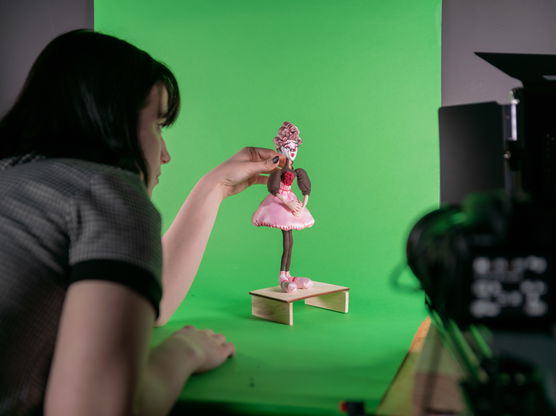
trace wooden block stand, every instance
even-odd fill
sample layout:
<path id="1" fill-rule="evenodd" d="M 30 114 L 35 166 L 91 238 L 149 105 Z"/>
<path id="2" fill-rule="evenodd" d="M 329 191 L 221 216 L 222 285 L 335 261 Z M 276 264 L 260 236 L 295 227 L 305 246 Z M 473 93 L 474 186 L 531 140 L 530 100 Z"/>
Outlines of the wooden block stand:
<path id="1" fill-rule="evenodd" d="M 252 315 L 268 320 L 289 325 L 293 325 L 293 303 L 300 300 L 305 300 L 305 304 L 326 309 L 347 313 L 349 304 L 349 288 L 335 285 L 318 282 L 313 282 L 313 286 L 308 289 L 298 289 L 295 293 L 291 294 L 283 292 L 279 286 L 256 290 L 248 293 L 252 296 Z"/>

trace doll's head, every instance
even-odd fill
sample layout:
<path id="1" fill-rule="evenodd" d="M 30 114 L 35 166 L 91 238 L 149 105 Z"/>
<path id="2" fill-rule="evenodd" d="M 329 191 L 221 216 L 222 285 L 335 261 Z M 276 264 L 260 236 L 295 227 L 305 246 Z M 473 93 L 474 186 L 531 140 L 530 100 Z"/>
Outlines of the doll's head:
<path id="1" fill-rule="evenodd" d="M 297 156 L 298 148 L 303 142 L 299 136 L 299 131 L 298 127 L 293 124 L 286 121 L 282 125 L 279 129 L 277 135 L 274 139 L 276 150 L 283 154 L 290 160 L 293 162 Z"/>

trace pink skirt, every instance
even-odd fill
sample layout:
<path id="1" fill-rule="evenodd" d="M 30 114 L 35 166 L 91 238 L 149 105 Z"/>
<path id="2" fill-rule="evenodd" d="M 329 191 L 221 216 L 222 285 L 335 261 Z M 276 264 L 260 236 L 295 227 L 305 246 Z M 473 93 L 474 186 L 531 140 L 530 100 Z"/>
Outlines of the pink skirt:
<path id="1" fill-rule="evenodd" d="M 299 230 L 313 226 L 315 220 L 307 208 L 303 208 L 297 217 L 275 196 L 270 193 L 262 202 L 252 217 L 252 223 L 256 226 L 264 226 L 286 230 Z M 296 195 L 291 191 L 291 187 L 282 185 L 278 193 L 287 200 L 298 201 Z"/>

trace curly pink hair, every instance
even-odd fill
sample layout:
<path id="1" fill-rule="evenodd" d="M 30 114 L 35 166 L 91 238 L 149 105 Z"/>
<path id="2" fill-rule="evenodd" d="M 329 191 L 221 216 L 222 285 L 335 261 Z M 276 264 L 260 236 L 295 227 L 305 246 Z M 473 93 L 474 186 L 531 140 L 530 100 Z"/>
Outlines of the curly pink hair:
<path id="1" fill-rule="evenodd" d="M 295 141 L 298 146 L 302 144 L 302 140 L 299 136 L 299 131 L 298 127 L 293 124 L 289 122 L 285 121 L 279 129 L 277 135 L 273 140 L 277 149 L 280 149 L 286 142 L 291 141 Z"/>

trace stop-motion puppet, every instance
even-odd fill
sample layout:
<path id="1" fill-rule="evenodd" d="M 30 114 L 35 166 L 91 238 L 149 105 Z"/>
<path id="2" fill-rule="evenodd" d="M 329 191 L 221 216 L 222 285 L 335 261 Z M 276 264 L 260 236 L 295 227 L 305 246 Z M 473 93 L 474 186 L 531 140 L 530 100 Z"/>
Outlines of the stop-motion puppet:
<path id="1" fill-rule="evenodd" d="M 310 227 L 314 224 L 314 219 L 307 208 L 311 186 L 309 178 L 304 169 L 294 169 L 293 165 L 299 150 L 302 141 L 299 135 L 299 130 L 293 123 L 285 122 L 279 129 L 274 141 L 277 151 L 285 155 L 287 161 L 285 166 L 272 172 L 268 180 L 268 188 L 269 194 L 262 202 L 252 217 L 253 225 L 276 228 L 282 230 L 283 238 L 283 251 L 281 259 L 279 278 L 280 287 L 287 293 L 292 293 L 300 289 L 310 288 L 313 284 L 312 280 L 306 277 L 295 277 L 290 274 L 290 268 L 293 244 L 293 230 L 300 230 Z M 298 200 L 291 188 L 295 178 L 303 195 L 303 202 Z"/>

